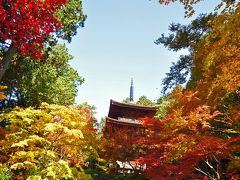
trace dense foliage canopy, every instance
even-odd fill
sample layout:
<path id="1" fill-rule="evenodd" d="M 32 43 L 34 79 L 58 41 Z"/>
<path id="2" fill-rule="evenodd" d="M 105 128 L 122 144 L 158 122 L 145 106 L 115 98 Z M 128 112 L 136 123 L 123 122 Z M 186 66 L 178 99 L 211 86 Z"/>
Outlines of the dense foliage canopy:
<path id="1" fill-rule="evenodd" d="M 159 119 L 153 119 L 145 118 L 143 126 L 149 130 L 149 134 L 138 141 L 140 144 L 147 145 L 151 151 L 146 155 L 140 158 L 136 161 L 147 165 L 146 175 L 152 179 L 173 179 L 194 178 L 201 179 L 205 178 L 210 179 L 239 179 L 240 173 L 240 158 L 239 154 L 240 150 L 240 128 L 239 130 L 240 115 L 239 111 L 240 105 L 239 86 L 240 88 L 239 75 L 240 66 L 239 53 L 239 32 L 240 26 L 239 21 L 240 3 L 228 2 L 223 11 L 212 20 L 208 22 L 211 26 L 208 32 L 201 36 L 199 40 L 188 46 L 192 48 L 192 60 L 190 68 L 193 79 L 188 80 L 186 88 L 178 86 L 169 94 L 170 102 L 167 108 L 166 115 Z M 190 1 L 181 1 L 186 5 L 190 3 Z M 175 45 L 173 41 L 168 41 L 169 45 Z M 199 1 L 191 1 L 193 4 Z M 168 3 L 169 1 L 160 1 Z"/>
<path id="2" fill-rule="evenodd" d="M 218 14 L 201 15 L 188 25 L 170 24 L 170 30 L 173 34 L 167 36 L 163 35 L 154 43 L 162 44 L 172 50 L 177 51 L 186 47 L 189 51 L 189 55 L 181 56 L 178 62 L 172 66 L 164 81 L 163 93 L 172 88 L 174 90 L 158 99 L 159 110 L 155 117 L 139 119 L 143 126 L 122 128 L 121 126 L 104 128 L 104 118 L 99 126 L 93 117 L 96 108 L 86 103 L 76 106 L 68 105 L 60 106 L 64 104 L 73 104 L 76 93 L 76 87 L 84 81 L 68 63 L 73 58 L 64 45 L 58 44 L 58 37 L 70 42 L 72 37 L 76 34 L 78 27 L 82 26 L 86 17 L 82 12 L 81 1 L 73 0 L 46 0 L 42 1 L 24 0 L 3 0 L 0 4 L 0 43 L 1 75 L 0 97 L 2 110 L 0 116 L 0 178 L 9 179 L 93 179 L 90 175 L 85 174 L 84 168 L 96 166 L 100 167 L 99 155 L 105 159 L 111 166 L 108 170 L 115 170 L 115 173 L 125 173 L 125 169 L 118 166 L 127 164 L 129 171 L 151 179 L 240 179 L 240 36 L 240 2 L 227 0 L 219 0 Z M 193 6 L 201 0 L 179 0 L 185 7 L 187 16 L 191 16 L 194 12 Z M 138 105 L 152 106 L 157 104 L 150 101 L 146 96 L 141 96 L 137 102 Z M 158 0 L 162 4 L 167 4 L 178 0 Z M 1 77 L 10 63 L 4 79 Z M 108 133 L 98 133 L 96 127 Z M 186 83 L 185 87 L 178 85 Z M 128 97 L 124 102 L 129 103 Z M 108 169 L 107 165 L 103 168 Z"/>
<path id="3" fill-rule="evenodd" d="M 81 84 L 84 80 L 78 74 L 68 63 L 73 57 L 69 54 L 67 49 L 64 44 L 59 44 L 57 40 L 62 39 L 70 42 L 72 38 L 76 34 L 79 27 L 83 27 L 86 16 L 82 11 L 82 1 L 75 0 L 63 1 L 48 0 L 46 1 L 24 1 L 1 1 L 0 6 L 1 11 L 0 34 L 0 58 L 1 62 L 0 66 L 0 76 L 1 84 L 7 86 L 5 93 L 7 99 L 1 102 L 1 109 L 18 106 L 25 107 L 32 106 L 39 107 L 42 102 L 53 103 L 61 105 L 66 104 L 73 104 L 77 93 L 77 86 Z"/>
<path id="4" fill-rule="evenodd" d="M 195 49 L 198 44 L 197 42 L 207 33 L 211 30 L 211 24 L 208 22 L 214 18 L 214 14 L 205 15 L 207 14 L 202 14 L 194 20 L 188 25 L 182 25 L 178 23 L 173 23 L 169 26 L 169 30 L 173 33 L 168 36 L 163 35 L 154 42 L 158 45 L 162 44 L 170 50 L 177 51 L 184 49 L 188 49 L 189 53 L 188 55 L 181 55 L 176 63 L 172 63 L 172 65 L 170 68 L 170 72 L 166 73 L 166 77 L 163 80 L 163 88 L 162 92 L 165 93 L 170 90 L 177 85 L 186 83 L 189 79 L 193 80 L 196 78 L 191 74 L 191 69 L 194 57 L 193 55 L 195 46 Z"/>
<path id="5" fill-rule="evenodd" d="M 70 106 L 48 105 L 47 103 L 43 103 L 39 109 L 29 108 L 24 109 L 17 107 L 0 115 L 0 121 L 7 121 L 6 128 L 0 127 L 1 137 L 0 142 L 1 146 L 0 171 L 7 171 L 10 176 L 14 179 L 30 179 L 34 178 L 42 179 L 46 178 L 51 179 L 68 179 L 84 177 L 87 178 L 82 171 L 82 167 L 84 164 L 84 160 L 88 157 L 97 158 L 98 154 L 96 150 L 97 138 L 95 131 L 93 128 L 95 121 L 89 113 L 91 111 L 84 109 L 80 109 L 76 107 Z"/>
<path id="6" fill-rule="evenodd" d="M 18 51 L 22 54 L 33 59 L 37 59 L 42 57 L 42 49 L 45 42 L 50 39 L 54 32 L 58 36 L 56 37 L 65 39 L 71 42 L 71 37 L 77 33 L 77 28 L 84 25 L 83 24 L 86 17 L 82 12 L 81 1 L 73 0 L 68 1 L 64 0 L 46 0 L 42 1 L 38 0 L 37 1 L 31 0 L 23 0 L 19 1 L 13 0 L 3 0 L 0 4 L 0 43 L 1 51 L 3 54 L 1 62 L 0 75 L 0 80 L 1 80 L 6 70 L 14 55 Z"/>
<path id="7" fill-rule="evenodd" d="M 147 117 L 142 120 L 145 130 L 143 134 L 139 136 L 135 134 L 134 138 L 131 136 L 135 133 L 135 129 L 126 136 L 127 132 L 122 132 L 122 137 L 118 132 L 114 131 L 114 136 L 109 137 L 108 148 L 112 150 L 109 156 L 116 160 L 127 161 L 126 154 L 129 153 L 129 157 L 134 157 L 134 152 L 130 151 L 137 147 L 135 164 L 146 165 L 145 177 L 152 179 L 240 179 L 240 130 L 239 126 L 240 120 L 240 81 L 240 60 L 239 56 L 240 44 L 239 34 L 240 28 L 239 20 L 240 8 L 240 3 L 235 1 L 220 1 L 218 8 L 223 7 L 219 14 L 202 15 L 187 26 L 183 26 L 179 24 L 172 24 L 169 29 L 175 33 L 167 37 L 163 36 L 156 41 L 156 43 L 161 43 L 175 51 L 184 48 L 189 48 L 190 55 L 180 57 L 179 63 L 173 65 L 170 72 L 165 80 L 165 87 L 164 92 L 169 88 L 175 86 L 172 92 L 165 96 L 159 99 L 159 103 L 164 107 L 159 115 L 152 119 Z M 189 1 L 187 0 L 179 0 L 184 4 L 187 11 L 186 15 L 191 16 L 194 11 L 191 7 L 200 1 L 198 0 Z M 115 153 L 120 149 L 124 149 L 125 154 Z M 165 0 L 159 2 L 167 4 L 174 1 Z M 178 85 L 186 82 L 186 87 L 182 87 Z M 191 78 L 187 81 L 186 76 L 190 74 Z M 143 151 L 140 154 L 137 148 L 139 148 Z M 119 149 L 111 149 L 117 146 Z"/>
<path id="8" fill-rule="evenodd" d="M 30 106 L 39 107 L 42 102 L 46 102 L 50 104 L 57 104 L 61 105 L 68 104 L 74 104 L 77 93 L 77 86 L 81 84 L 83 80 L 78 74 L 68 63 L 73 57 L 69 54 L 67 48 L 63 45 L 57 45 L 50 48 L 44 48 L 45 53 L 45 57 L 40 60 L 36 60 L 30 59 L 20 55 L 11 63 L 9 68 L 7 71 L 5 76 L 2 80 L 2 84 L 8 87 L 5 91 L 5 95 L 8 96 L 6 100 L 1 102 L 0 106 L 2 110 L 7 107 L 16 107 L 14 106 L 26 107 Z"/>

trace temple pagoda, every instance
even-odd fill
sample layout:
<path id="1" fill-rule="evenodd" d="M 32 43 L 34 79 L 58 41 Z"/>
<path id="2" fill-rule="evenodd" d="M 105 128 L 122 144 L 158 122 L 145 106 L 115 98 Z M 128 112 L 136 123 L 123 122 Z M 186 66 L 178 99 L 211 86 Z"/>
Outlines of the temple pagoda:
<path id="1" fill-rule="evenodd" d="M 118 102 L 110 99 L 110 104 L 108 116 L 106 118 L 104 133 L 104 137 L 108 140 L 104 147 L 108 150 L 105 153 L 105 158 L 112 162 L 117 172 L 123 173 L 124 172 L 131 173 L 129 172 L 142 173 L 146 169 L 146 165 L 137 164 L 133 161 L 143 155 L 142 154 L 144 149 L 141 145 L 133 145 L 136 140 L 144 136 L 145 136 L 145 129 L 142 125 L 142 123 L 139 119 L 147 117 L 152 119 L 160 107 L 158 106 L 146 106 L 134 104 L 133 99 L 133 80 L 131 80 L 130 95 L 130 102 L 126 103 Z"/>
<path id="2" fill-rule="evenodd" d="M 142 128 L 142 122 L 138 120 L 145 117 L 152 118 L 153 118 L 159 108 L 159 106 L 148 106 L 138 105 L 133 103 L 133 80 L 131 80 L 130 93 L 130 102 L 128 103 L 123 103 L 115 101 L 111 99 L 110 102 L 110 106 L 108 115 L 106 118 L 105 130 L 107 133 L 110 129 L 115 128 L 129 128 L 127 129 L 136 128 Z"/>

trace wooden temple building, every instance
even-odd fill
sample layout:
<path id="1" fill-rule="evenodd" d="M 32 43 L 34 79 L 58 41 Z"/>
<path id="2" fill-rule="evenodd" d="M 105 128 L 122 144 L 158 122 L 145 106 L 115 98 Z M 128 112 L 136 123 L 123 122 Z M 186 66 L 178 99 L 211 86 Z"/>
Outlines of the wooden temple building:
<path id="1" fill-rule="evenodd" d="M 153 118 L 157 112 L 159 108 L 159 106 L 146 106 L 135 104 L 133 102 L 133 80 L 131 80 L 130 93 L 130 102 L 128 103 L 123 103 L 112 100 L 110 100 L 110 106 L 108 116 L 106 117 L 105 132 L 109 131 L 113 128 L 121 128 L 134 129 L 143 128 L 142 123 L 142 122 L 138 120 L 145 117 L 152 118 Z"/>
<path id="2" fill-rule="evenodd" d="M 142 125 L 142 121 L 139 120 L 146 117 L 153 118 L 157 112 L 160 106 L 146 106 L 135 104 L 133 102 L 133 81 L 131 81 L 130 94 L 130 102 L 126 103 L 118 102 L 110 99 L 110 104 L 108 116 L 106 117 L 106 121 L 104 131 L 104 136 L 109 139 L 113 138 L 115 142 L 121 148 L 117 148 L 111 147 L 107 148 L 110 154 L 115 157 L 116 162 L 119 170 L 119 172 L 134 172 L 138 171 L 142 172 L 146 169 L 146 165 L 142 166 L 136 164 L 132 165 L 130 164 L 134 162 L 134 159 L 138 157 L 139 152 L 135 152 L 131 148 L 132 144 L 132 140 L 140 136 L 144 136 L 145 132 L 145 128 Z M 116 157 L 118 153 L 120 156 Z M 123 145 L 128 144 L 125 146 Z"/>
<path id="3" fill-rule="evenodd" d="M 134 129 L 139 129 L 143 128 L 142 123 L 142 122 L 138 120 L 141 119 L 145 117 L 153 118 L 158 110 L 159 106 L 145 106 L 139 105 L 132 103 L 122 103 L 112 100 L 110 100 L 110 106 L 108 115 L 106 118 L 105 131 L 108 132 L 115 128 L 119 129 L 117 128 L 123 129 L 121 128 Z"/>

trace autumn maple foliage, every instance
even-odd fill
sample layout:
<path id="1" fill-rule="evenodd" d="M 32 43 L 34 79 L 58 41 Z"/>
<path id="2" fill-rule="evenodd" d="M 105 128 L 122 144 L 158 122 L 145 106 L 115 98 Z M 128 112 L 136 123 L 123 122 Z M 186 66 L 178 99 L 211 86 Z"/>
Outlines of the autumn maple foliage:
<path id="1" fill-rule="evenodd" d="M 93 127 L 95 121 L 89 113 L 89 110 L 79 109 L 78 107 L 68 106 L 50 105 L 43 102 L 40 109 L 35 109 L 31 107 L 24 109 L 17 107 L 0 115 L 1 122 L 6 122 L 4 127 L 0 127 L 0 151 L 1 155 L 0 160 L 0 174 L 8 174 L 13 179 L 78 179 L 89 179 L 82 171 L 82 167 L 86 158 L 90 156 L 93 157 L 97 157 L 96 147 L 98 140 Z"/>
<path id="2" fill-rule="evenodd" d="M 0 91 L 0 100 L 6 99 L 6 97 L 2 91 Z M 2 90 L 8 87 L 4 86 L 0 86 L 0 90 Z"/>
<path id="3" fill-rule="evenodd" d="M 5 53 L 2 60 L 1 65 L 0 71 L 1 79 L 11 60 L 16 51 L 20 49 L 20 53 L 35 59 L 41 57 L 41 50 L 44 42 L 49 34 L 55 32 L 61 25 L 58 20 L 54 16 L 54 12 L 67 2 L 67 0 L 46 0 L 42 1 L 38 0 L 1 0 L 0 7 L 0 42 L 4 47 L 8 49 Z"/>
<path id="4" fill-rule="evenodd" d="M 23 54 L 30 55 L 34 58 L 40 56 L 40 51 L 38 51 L 42 46 L 44 39 L 48 35 L 53 32 L 60 27 L 60 24 L 53 15 L 54 12 L 67 2 L 66 0 L 46 0 L 42 1 L 36 0 L 38 1 L 28 0 L 2 0 L 0 6 L 0 29 L 1 33 L 0 36 L 2 40 L 11 40 L 17 48 L 19 48 Z"/>
<path id="5" fill-rule="evenodd" d="M 240 10 L 240 3 L 232 1 L 222 1 L 227 3 L 225 9 L 211 21 L 212 30 L 201 38 L 193 47 L 193 62 L 191 68 L 192 78 L 184 89 L 179 86 L 177 86 L 170 95 L 170 103 L 167 109 L 167 115 L 160 119 L 151 119 L 147 118 L 143 120 L 143 126 L 149 131 L 149 135 L 140 139 L 139 144 L 147 145 L 149 149 L 148 154 L 139 158 L 137 162 L 147 164 L 146 177 L 153 179 L 183 179 L 187 178 L 196 179 L 240 179 L 240 112 L 239 113 L 240 105 L 240 74 L 239 76 L 240 68 L 240 40 L 239 36 L 240 30 L 239 18 Z M 183 0 L 182 3 L 186 4 L 192 2 Z M 192 4 L 200 2 L 196 0 Z M 161 1 L 165 3 L 171 1 Z"/>
<path id="6" fill-rule="evenodd" d="M 126 126 L 116 126 L 109 124 L 107 124 L 104 131 L 104 135 L 101 141 L 101 144 L 103 148 L 102 157 L 113 164 L 113 166 L 109 169 L 110 173 L 116 173 L 120 171 L 125 172 L 123 171 L 128 171 L 130 167 L 132 173 L 140 173 L 143 171 L 144 165 L 142 166 L 138 163 L 133 161 L 135 160 L 134 159 L 138 158 L 144 154 L 145 152 L 145 148 L 142 144 L 138 144 L 137 142 L 139 138 L 144 136 L 145 134 L 145 129 L 143 128 L 138 128 L 134 127 L 130 128 Z M 122 163 L 123 168 L 118 165 L 117 165 L 117 161 L 121 163 Z M 123 166 L 127 166 L 128 168 L 124 169 Z"/>
<path id="7" fill-rule="evenodd" d="M 179 86 L 171 95 L 171 103 L 165 116 L 161 119 L 153 119 L 147 118 L 143 119 L 143 125 L 148 131 L 148 135 L 139 139 L 137 142 L 148 147 L 147 154 L 141 157 L 137 160 L 138 163 L 147 165 L 146 174 L 147 177 L 153 179 L 176 179 L 193 178 L 201 179 L 205 178 L 214 179 L 218 179 L 236 177 L 239 175 L 239 158 L 237 154 L 240 148 L 239 143 L 240 137 L 237 133 L 231 135 L 227 132 L 229 129 L 221 127 L 213 123 L 223 121 L 224 118 L 222 113 L 217 110 L 212 110 L 211 106 L 203 105 L 204 101 L 199 98 L 199 93 L 191 91 L 183 91 Z"/>

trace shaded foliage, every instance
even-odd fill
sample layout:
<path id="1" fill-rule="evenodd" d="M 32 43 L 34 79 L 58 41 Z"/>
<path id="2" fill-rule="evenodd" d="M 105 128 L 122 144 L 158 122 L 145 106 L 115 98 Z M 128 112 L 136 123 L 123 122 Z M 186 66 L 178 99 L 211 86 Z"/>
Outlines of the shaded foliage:
<path id="1" fill-rule="evenodd" d="M 172 65 L 170 68 L 170 72 L 166 73 L 166 77 L 163 80 L 163 86 L 164 86 L 162 91 L 163 93 L 179 84 L 183 84 L 187 82 L 188 78 L 193 79 L 191 72 L 191 69 L 193 61 L 193 46 L 196 46 L 198 41 L 207 33 L 211 30 L 211 24 L 208 22 L 213 19 L 215 15 L 213 14 L 205 15 L 207 14 L 201 14 L 194 20 L 188 25 L 182 25 L 178 23 L 173 23 L 169 26 L 169 30 L 173 33 L 168 36 L 163 35 L 158 39 L 155 42 L 157 45 L 162 44 L 170 50 L 177 51 L 184 49 L 188 49 L 190 55 L 181 55 L 176 63 L 172 63 Z"/>
<path id="2" fill-rule="evenodd" d="M 83 27 L 84 27 L 84 23 L 87 17 L 83 12 L 82 9 L 82 1 L 80 0 L 68 0 L 66 4 L 65 4 L 58 10 L 54 13 L 54 17 L 61 22 L 61 28 L 57 29 L 56 33 L 57 37 L 68 41 L 69 42 L 71 42 L 73 35 L 74 37 L 77 33 L 78 28 Z"/>
<path id="3" fill-rule="evenodd" d="M 6 75 L 1 82 L 1 83 L 9 87 L 5 90 L 5 94 L 7 97 L 7 99 L 1 102 L 1 109 L 8 107 L 16 107 L 14 106 L 26 107 L 30 106 L 39 107 L 42 102 L 52 103 L 61 105 L 66 104 L 73 104 L 75 101 L 75 97 L 77 94 L 77 86 L 81 84 L 84 80 L 78 74 L 68 63 L 73 58 L 68 52 L 67 48 L 63 45 L 57 45 L 50 48 L 46 48 L 45 54 L 46 54 L 45 58 L 37 61 L 32 59 L 26 58 L 20 55 L 12 62 L 9 68 L 6 73 Z"/>
<path id="4" fill-rule="evenodd" d="M 112 126 L 111 124 L 107 124 L 105 127 L 103 136 L 102 141 L 103 152 L 102 153 L 102 157 L 112 164 L 112 165 L 109 170 L 108 170 L 110 174 L 118 174 L 121 172 L 124 174 L 128 172 L 129 171 L 134 174 L 138 174 L 142 172 L 144 167 L 134 161 L 134 159 L 141 157 L 145 152 L 145 147 L 137 143 L 137 140 L 141 137 L 145 135 L 145 129 L 141 127 L 141 128 L 134 127 L 120 126 Z"/>

